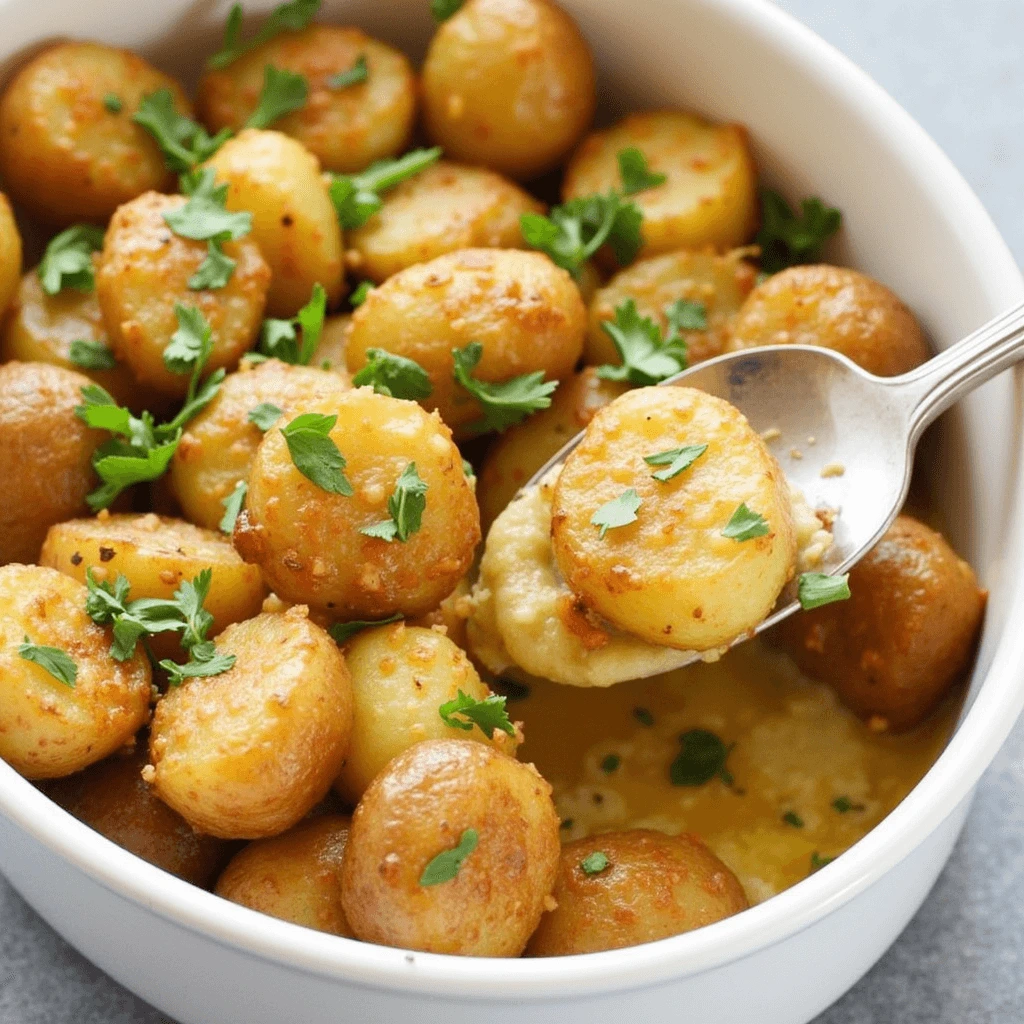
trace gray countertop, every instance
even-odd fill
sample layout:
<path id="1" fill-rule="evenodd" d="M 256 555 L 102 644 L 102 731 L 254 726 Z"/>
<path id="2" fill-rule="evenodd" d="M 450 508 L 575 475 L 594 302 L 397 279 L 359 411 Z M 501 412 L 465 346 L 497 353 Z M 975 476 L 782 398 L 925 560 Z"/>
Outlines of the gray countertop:
<path id="1" fill-rule="evenodd" d="M 1024 261 L 1024 6 L 1021 0 L 779 0 L 781 6 L 800 18 L 860 64 L 917 118 L 959 166 L 992 214 L 1019 261 Z M 925 906 L 878 966 L 815 1024 L 1015 1024 L 1024 1020 L 1024 900 L 1020 884 L 1024 857 L 1024 724 L 1020 725 L 983 780 L 962 839 Z M 156 1024 L 167 1019 L 114 983 L 58 938 L 0 878 L 0 1023 L 9 1024 Z"/>

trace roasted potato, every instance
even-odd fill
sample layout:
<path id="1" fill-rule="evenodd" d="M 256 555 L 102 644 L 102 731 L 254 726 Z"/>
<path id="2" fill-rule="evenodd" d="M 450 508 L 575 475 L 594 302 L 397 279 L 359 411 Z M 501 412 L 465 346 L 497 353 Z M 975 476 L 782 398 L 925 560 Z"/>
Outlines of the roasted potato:
<path id="1" fill-rule="evenodd" d="M 201 117 L 211 130 L 243 128 L 257 106 L 267 65 L 303 75 L 308 84 L 308 97 L 303 107 L 274 121 L 275 129 L 295 138 L 329 170 L 345 173 L 361 171 L 375 161 L 397 155 L 406 147 L 412 128 L 416 104 L 416 79 L 405 55 L 356 28 L 314 24 L 301 31 L 282 33 L 247 53 L 222 70 L 208 71 L 200 81 L 197 104 Z M 339 89 L 331 84 L 332 77 L 351 69 L 362 58 L 368 67 L 366 81 Z"/>
<path id="2" fill-rule="evenodd" d="M 225 143 L 209 162 L 219 181 L 228 184 L 227 209 L 252 213 L 252 235 L 272 272 L 267 299 L 267 315 L 280 318 L 292 317 L 310 299 L 315 282 L 326 290 L 329 307 L 335 304 L 344 293 L 342 232 L 316 158 L 299 143 L 280 132 L 249 129 Z"/>
<path id="3" fill-rule="evenodd" d="M 790 617 L 778 626 L 779 639 L 806 673 L 834 687 L 841 699 L 859 715 L 871 719 L 875 728 L 907 729 L 919 723 L 931 712 L 971 661 L 982 619 L 986 597 L 969 565 L 959 558 L 940 534 L 915 519 L 901 515 L 877 545 L 850 572 L 851 599 Z"/>
<path id="4" fill-rule="evenodd" d="M 530 372 L 543 371 L 548 379 L 563 379 L 571 373 L 582 351 L 587 313 L 572 278 L 541 253 L 492 249 L 469 249 L 452 253 L 399 272 L 373 291 L 354 313 L 349 332 L 348 365 L 353 374 L 365 365 L 367 349 L 376 347 L 418 362 L 429 374 L 434 392 L 423 403 L 428 410 L 438 409 L 443 420 L 459 435 L 482 416 L 479 404 L 454 380 L 452 350 L 479 341 L 484 352 L 472 376 L 484 381 L 499 382 Z"/>
<path id="5" fill-rule="evenodd" d="M 468 0 L 458 12 L 441 24 L 431 42 L 423 68 L 423 99 L 426 130 L 432 141 L 442 146 L 450 158 L 486 166 L 520 179 L 529 179 L 556 167 L 571 150 L 592 121 L 596 100 L 595 73 L 590 48 L 573 19 L 549 0 Z"/>
<path id="6" fill-rule="evenodd" d="M 178 83 L 133 53 L 95 43 L 68 41 L 49 46 L 18 71 L 0 98 L 0 173 L 13 199 L 43 221 L 61 224 L 82 220 L 104 223 L 118 206 L 150 190 L 167 190 L 174 180 L 153 137 L 132 119 L 146 95 L 169 89 L 176 111 L 189 116 L 192 107 Z"/>
<path id="7" fill-rule="evenodd" d="M 354 934 L 365 941 L 432 952 L 476 956 L 519 956 L 540 919 L 557 873 L 559 852 L 559 822 L 550 795 L 551 789 L 531 765 L 524 765 L 482 743 L 456 739 L 419 742 L 394 759 L 368 788 L 355 812 L 342 866 L 342 904 Z M 466 856 L 441 874 L 437 858 L 458 847 Z"/>
<path id="8" fill-rule="evenodd" d="M 229 627 L 217 638 L 217 654 L 235 656 L 234 667 L 216 676 L 195 678 L 169 692 L 159 703 L 153 719 L 149 748 L 151 764 L 144 769 L 144 776 L 161 798 L 184 817 L 196 830 L 225 838 L 255 839 L 276 835 L 295 825 L 326 795 L 344 760 L 352 726 L 352 697 L 349 676 L 341 653 L 326 632 L 308 620 L 306 608 L 298 605 L 281 614 L 264 614 Z"/>
<path id="9" fill-rule="evenodd" d="M 88 428 L 74 413 L 82 401 L 81 388 L 90 384 L 89 377 L 48 364 L 11 362 L 0 366 L 0 478 L 3 482 L 4 498 L 0 505 L 0 562 L 34 562 L 50 525 L 87 511 L 85 497 L 98 482 L 90 462 L 94 450 L 108 435 Z"/>
<path id="10" fill-rule="evenodd" d="M 10 206 L 6 196 L 0 191 L 0 326 L 17 289 L 22 263 L 22 244 L 21 237 Z M 4 356 L 5 360 L 12 357 Z"/>
<path id="11" fill-rule="evenodd" d="M 739 124 L 713 124 L 687 112 L 667 110 L 630 115 L 608 129 L 593 133 L 576 149 L 563 180 L 563 199 L 570 200 L 622 188 L 617 154 L 630 147 L 642 151 L 652 172 L 667 175 L 666 182 L 630 197 L 642 213 L 643 256 L 651 256 L 680 249 L 699 249 L 709 245 L 723 250 L 751 241 L 758 219 L 756 172 L 745 129 Z"/>
<path id="12" fill-rule="evenodd" d="M 302 411 L 334 415 L 338 418 L 329 435 L 346 461 L 343 473 L 353 489 L 351 496 L 327 491 L 298 471 L 281 430 L 269 430 L 258 448 L 249 477 L 247 506 L 236 522 L 234 541 L 244 558 L 259 565 L 267 583 L 282 600 L 302 602 L 333 617 L 345 619 L 377 619 L 399 612 L 409 616 L 430 611 L 453 590 L 470 565 L 480 535 L 478 507 L 449 431 L 436 415 L 427 414 L 417 404 L 380 395 L 361 387 L 330 401 L 307 405 Z M 389 501 L 400 477 L 412 463 L 427 489 L 420 528 L 403 540 L 388 541 L 359 532 L 390 518 Z"/>
<path id="13" fill-rule="evenodd" d="M 694 835 L 669 836 L 659 832 L 640 829 L 596 835 L 563 846 L 553 898 L 558 907 L 544 914 L 526 949 L 527 956 L 557 956 L 596 952 L 642 944 L 703 927 L 748 908 L 747 898 L 736 876 Z"/>
<path id="14" fill-rule="evenodd" d="M 258 406 L 268 402 L 283 411 L 279 427 L 313 403 L 331 402 L 351 388 L 346 375 L 305 366 L 289 365 L 273 359 L 256 365 L 243 361 L 239 371 L 227 377 L 212 402 L 188 424 L 171 463 L 170 476 L 172 487 L 188 519 L 210 529 L 218 528 L 225 512 L 224 502 L 240 481 L 246 481 L 263 432 L 248 416 Z"/>
<path id="15" fill-rule="evenodd" d="M 148 717 L 152 689 L 149 664 L 141 648 L 127 661 L 119 662 L 110 657 L 111 631 L 94 623 L 85 612 L 86 588 L 70 578 L 47 567 L 10 564 L 0 568 L 0 756 L 17 771 L 31 779 L 55 778 L 77 772 L 129 743 Z M 39 663 L 26 657 L 28 644 L 60 649 L 75 665 L 74 681 L 63 682 Z"/>
<path id="16" fill-rule="evenodd" d="M 743 304 L 733 322 L 731 348 L 738 349 L 790 343 L 825 347 L 841 352 L 864 369 L 879 376 L 894 376 L 907 372 L 929 359 L 929 346 L 913 313 L 884 285 L 854 270 L 827 265 L 794 266 L 768 278 L 752 291 Z"/>

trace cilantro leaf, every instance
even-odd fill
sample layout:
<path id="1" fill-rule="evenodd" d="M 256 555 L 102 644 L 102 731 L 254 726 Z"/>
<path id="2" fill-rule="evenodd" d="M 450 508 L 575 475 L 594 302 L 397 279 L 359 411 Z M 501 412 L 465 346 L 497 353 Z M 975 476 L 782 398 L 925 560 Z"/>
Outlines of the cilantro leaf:
<path id="1" fill-rule="evenodd" d="M 137 483 L 156 480 L 165 473 L 177 447 L 180 437 L 176 437 L 170 441 L 153 446 L 141 452 L 132 446 L 115 439 L 98 446 L 93 457 L 93 468 L 103 482 L 101 486 L 89 494 L 86 499 L 91 510 L 96 512 L 109 506 L 121 491 Z"/>
<path id="2" fill-rule="evenodd" d="M 505 708 L 507 697 L 492 694 L 480 701 L 464 693 L 460 687 L 456 698 L 442 704 L 439 708 L 439 714 L 446 725 L 465 731 L 471 731 L 475 723 L 490 740 L 495 730 L 499 729 L 511 736 L 515 736 L 515 729 L 508 717 Z"/>
<path id="3" fill-rule="evenodd" d="M 223 69 L 244 54 L 261 45 L 283 31 L 299 31 L 307 27 L 320 6 L 320 0 L 291 0 L 280 5 L 269 15 L 255 35 L 245 42 L 241 38 L 243 11 L 241 4 L 234 4 L 228 17 L 221 49 L 207 59 L 210 68 Z"/>
<path id="4" fill-rule="evenodd" d="M 607 869 L 610 865 L 610 860 L 604 852 L 600 851 L 593 851 L 580 861 L 580 869 L 588 876 L 599 874 Z"/>
<path id="5" fill-rule="evenodd" d="M 818 258 L 825 242 L 841 228 L 842 216 L 839 210 L 825 205 L 818 197 L 805 198 L 802 202 L 802 215 L 795 214 L 785 199 L 777 192 L 766 189 L 761 192 L 762 208 L 762 222 L 753 243 L 761 247 L 761 266 L 763 271 L 772 274 L 794 265 L 813 261 Z"/>
<path id="6" fill-rule="evenodd" d="M 318 281 L 313 287 L 311 298 L 292 320 L 270 319 L 264 320 L 259 348 L 261 354 L 291 364 L 308 365 L 318 345 L 325 320 L 327 300 L 326 291 Z"/>
<path id="7" fill-rule="evenodd" d="M 223 288 L 228 284 L 234 272 L 237 262 L 223 252 L 222 243 L 215 239 L 209 239 L 208 244 L 208 250 L 206 258 L 189 280 L 188 285 L 189 290 L 209 290 Z"/>
<path id="8" fill-rule="evenodd" d="M 364 303 L 369 294 L 375 287 L 372 282 L 368 280 L 364 280 L 355 288 L 349 297 L 349 303 L 353 308 L 357 308 Z"/>
<path id="9" fill-rule="evenodd" d="M 618 152 L 617 157 L 620 173 L 623 184 L 623 194 L 628 197 L 662 184 L 667 180 L 667 174 L 650 172 L 645 154 L 639 148 L 631 147 Z"/>
<path id="10" fill-rule="evenodd" d="M 732 783 L 732 775 L 726 770 L 726 763 L 731 747 L 727 747 L 719 737 L 710 731 L 702 729 L 693 729 L 679 736 L 681 746 L 678 754 L 670 766 L 670 780 L 673 786 L 699 786 L 705 784 L 715 777 L 719 777 L 728 785 Z"/>
<path id="11" fill-rule="evenodd" d="M 247 483 L 243 480 L 239 480 L 234 489 L 221 503 L 226 510 L 219 524 L 219 529 L 224 533 L 229 535 L 233 533 L 235 524 L 244 504 L 247 494 Z"/>
<path id="12" fill-rule="evenodd" d="M 679 299 L 665 307 L 664 311 L 670 327 L 666 341 L 672 341 L 678 338 L 683 331 L 707 330 L 708 324 L 706 306 L 700 302 Z"/>
<path id="13" fill-rule="evenodd" d="M 331 181 L 330 193 L 341 226 L 346 229 L 352 229 L 362 226 L 384 205 L 379 195 L 425 169 L 440 158 L 442 151 L 440 147 L 429 148 L 413 150 L 396 159 L 378 161 L 364 171 L 354 175 L 335 175 Z"/>
<path id="14" fill-rule="evenodd" d="M 803 828 L 805 824 L 804 820 L 794 811 L 789 811 L 782 815 L 782 820 L 786 823 L 795 828 Z"/>
<path id="15" fill-rule="evenodd" d="M 246 128 L 265 129 L 282 117 L 304 106 L 308 97 L 308 80 L 302 75 L 267 64 L 264 71 L 264 82 L 256 108 L 245 123 Z"/>
<path id="16" fill-rule="evenodd" d="M 430 0 L 430 9 L 435 22 L 439 24 L 445 21 L 459 11 L 466 0 Z"/>
<path id="17" fill-rule="evenodd" d="M 395 539 L 405 543 L 411 534 L 418 532 L 421 527 L 422 515 L 425 508 L 428 485 L 419 477 L 415 463 L 411 462 L 406 467 L 396 483 L 395 489 L 388 502 L 389 519 L 360 529 L 361 534 L 390 542 Z"/>
<path id="18" fill-rule="evenodd" d="M 124 661 L 132 657 L 141 637 L 163 632 L 179 632 L 182 628 L 182 618 L 177 604 L 174 600 L 145 599 L 129 600 L 130 585 L 127 578 L 119 573 L 114 583 L 96 581 L 90 566 L 86 573 L 87 595 L 84 611 L 99 625 L 112 625 L 113 641 L 110 652 L 115 660 Z"/>
<path id="19" fill-rule="evenodd" d="M 340 90 L 358 84 L 365 83 L 368 79 L 368 66 L 365 54 L 360 54 L 351 68 L 327 78 L 326 83 L 331 90 Z"/>
<path id="20" fill-rule="evenodd" d="M 120 113 L 123 108 L 123 103 L 119 96 L 113 93 L 107 93 L 103 98 L 103 104 L 105 109 L 110 113 L 115 114 Z"/>
<path id="21" fill-rule="evenodd" d="M 425 867 L 419 879 L 419 884 L 424 887 L 445 883 L 455 878 L 458 874 L 462 864 L 478 845 L 478 832 L 471 828 L 463 831 L 458 844 L 455 848 L 443 851 L 435 856 Z"/>
<path id="22" fill-rule="evenodd" d="M 371 385 L 377 393 L 401 399 L 416 400 L 427 398 L 434 391 L 428 374 L 420 365 L 411 359 L 393 354 L 378 348 L 370 348 L 366 350 L 367 364 L 352 378 L 355 386 Z"/>
<path id="23" fill-rule="evenodd" d="M 222 242 L 241 238 L 252 230 L 252 214 L 248 212 L 230 212 L 225 207 L 228 184 L 216 184 L 216 173 L 212 167 L 205 167 L 187 179 L 188 199 L 182 206 L 164 213 L 162 217 L 177 235 L 194 240 Z"/>
<path id="24" fill-rule="evenodd" d="M 728 523 L 722 530 L 722 536 L 742 542 L 766 535 L 770 532 L 770 526 L 763 516 L 749 509 L 745 503 L 741 503 L 735 510 Z"/>
<path id="25" fill-rule="evenodd" d="M 169 170 L 179 173 L 189 172 L 197 165 L 208 159 L 233 134 L 226 128 L 211 137 L 202 126 L 181 113 L 175 108 L 173 95 L 169 89 L 163 88 L 145 97 L 133 117 L 133 121 L 145 129 L 152 135 L 163 154 L 165 164 Z"/>
<path id="26" fill-rule="evenodd" d="M 262 402 L 250 410 L 247 417 L 249 421 L 256 425 L 263 432 L 269 431 L 283 414 L 283 410 L 271 402 Z"/>
<path id="27" fill-rule="evenodd" d="M 37 665 L 42 668 L 58 681 L 69 687 L 74 688 L 76 683 L 78 670 L 75 661 L 62 649 L 56 647 L 34 644 L 26 634 L 24 640 L 18 647 L 18 653 L 21 658 Z"/>
<path id="28" fill-rule="evenodd" d="M 689 445 L 667 450 L 644 457 L 644 461 L 649 465 L 667 467 L 651 474 L 653 478 L 661 482 L 667 482 L 691 466 L 708 448 L 707 444 L 701 445 Z"/>
<path id="29" fill-rule="evenodd" d="M 634 385 L 644 386 L 656 384 L 684 370 L 687 365 L 686 342 L 679 338 L 664 339 L 658 326 L 651 318 L 640 316 L 634 299 L 629 298 L 617 307 L 614 321 L 602 321 L 601 327 L 612 340 L 622 360 L 622 364 L 617 366 L 606 364 L 598 367 L 597 375 L 605 379 L 628 382 Z"/>
<path id="30" fill-rule="evenodd" d="M 172 435 L 202 410 L 216 395 L 222 382 L 227 374 L 225 368 L 220 368 L 208 376 L 201 386 L 188 396 L 185 403 L 174 418 L 168 423 L 156 427 L 157 436 L 164 438 Z M 201 363 L 197 363 L 193 373 L 193 384 L 198 378 L 197 371 L 201 372 L 205 361 L 205 357 Z"/>
<path id="31" fill-rule="evenodd" d="M 76 339 L 71 342 L 69 353 L 69 359 L 75 365 L 88 370 L 106 370 L 113 369 L 117 364 L 112 350 L 104 343 L 100 341 Z"/>
<path id="32" fill-rule="evenodd" d="M 67 288 L 89 293 L 95 286 L 92 253 L 103 248 L 104 230 L 92 225 L 83 224 L 70 227 L 56 235 L 47 245 L 42 259 L 37 269 L 38 276 L 45 293 L 52 296 Z"/>
<path id="33" fill-rule="evenodd" d="M 337 415 L 301 414 L 280 430 L 285 438 L 293 463 L 300 473 L 324 491 L 345 496 L 352 496 L 354 492 L 352 486 L 343 473 L 346 461 L 329 435 L 337 420 Z"/>
<path id="34" fill-rule="evenodd" d="M 180 686 L 187 678 L 210 677 L 224 673 L 233 667 L 236 661 L 236 655 L 215 654 L 207 657 L 192 659 L 184 664 L 180 664 L 168 659 L 161 660 L 159 664 L 168 674 L 168 681 L 170 686 L 175 687 Z"/>
<path id="35" fill-rule="evenodd" d="M 212 347 L 212 329 L 202 312 L 196 307 L 176 303 L 174 310 L 178 325 L 163 353 L 163 361 L 166 368 L 171 372 L 179 375 L 193 372 L 196 367 L 205 362 Z"/>
<path id="36" fill-rule="evenodd" d="M 811 610 L 832 603 L 849 599 L 851 595 L 849 584 L 849 573 L 834 576 L 815 572 L 806 572 L 801 574 L 798 581 L 798 595 L 801 606 L 804 610 Z"/>
<path id="37" fill-rule="evenodd" d="M 637 492 L 634 488 L 629 488 L 616 498 L 602 505 L 591 517 L 590 524 L 599 527 L 599 538 L 603 539 L 608 530 L 624 526 L 636 521 L 637 517 L 636 513 L 641 504 L 641 499 Z"/>
<path id="38" fill-rule="evenodd" d="M 400 612 L 380 620 L 356 620 L 340 623 L 335 623 L 328 627 L 328 631 L 332 638 L 340 645 L 345 643 L 353 636 L 365 629 L 390 624 L 401 621 L 403 617 Z"/>

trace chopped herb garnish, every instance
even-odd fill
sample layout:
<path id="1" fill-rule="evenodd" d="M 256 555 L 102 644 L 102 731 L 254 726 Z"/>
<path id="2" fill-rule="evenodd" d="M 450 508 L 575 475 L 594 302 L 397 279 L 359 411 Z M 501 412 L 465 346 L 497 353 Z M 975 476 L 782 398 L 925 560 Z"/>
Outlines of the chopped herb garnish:
<path id="1" fill-rule="evenodd" d="M 785 199 L 777 191 L 762 190 L 762 223 L 754 241 L 761 249 L 760 263 L 763 271 L 772 274 L 796 264 L 811 262 L 817 259 L 826 240 L 838 231 L 843 221 L 840 210 L 827 206 L 816 196 L 802 200 L 802 215 L 795 214 Z"/>
<path id="2" fill-rule="evenodd" d="M 419 531 L 426 502 L 427 484 L 419 476 L 414 462 L 408 464 L 396 483 L 395 489 L 388 502 L 389 518 L 373 525 L 360 528 L 359 532 L 370 537 L 390 542 L 396 539 L 405 543 L 411 534 Z"/>
<path id="3" fill-rule="evenodd" d="M 333 90 L 341 90 L 357 84 L 365 83 L 368 79 L 368 66 L 365 54 L 360 54 L 350 69 L 329 77 L 326 81 L 327 86 Z"/>
<path id="4" fill-rule="evenodd" d="M 644 457 L 644 461 L 649 465 L 666 467 L 651 474 L 653 478 L 661 482 L 667 482 L 691 466 L 701 456 L 706 452 L 708 444 L 701 445 L 689 445 L 667 450 Z"/>
<path id="5" fill-rule="evenodd" d="M 202 312 L 196 307 L 175 304 L 174 310 L 178 325 L 163 352 L 163 363 L 170 372 L 180 375 L 193 372 L 196 366 L 206 361 L 212 348 L 212 329 Z"/>
<path id="6" fill-rule="evenodd" d="M 508 716 L 505 707 L 507 698 L 494 693 L 481 700 L 475 699 L 459 689 L 457 697 L 439 706 L 439 715 L 448 726 L 465 731 L 471 731 L 474 725 L 478 726 L 490 740 L 493 736 L 494 731 L 498 729 L 511 736 L 515 736 L 515 729 Z"/>
<path id="7" fill-rule="evenodd" d="M 650 710 L 644 707 L 634 707 L 632 714 L 634 718 L 642 725 L 646 727 L 653 727 L 655 723 L 654 717 Z"/>
<path id="8" fill-rule="evenodd" d="M 804 821 L 795 811 L 788 811 L 782 816 L 782 820 L 789 825 L 796 828 L 804 828 Z"/>
<path id="9" fill-rule="evenodd" d="M 463 832 L 456 847 L 439 853 L 426 865 L 419 880 L 419 884 L 424 887 L 445 883 L 455 878 L 458 874 L 462 864 L 478 845 L 478 832 L 471 828 Z"/>
<path id="10" fill-rule="evenodd" d="M 354 229 L 366 223 L 383 205 L 381 195 L 401 182 L 419 173 L 439 159 L 442 151 L 440 147 L 413 150 L 398 159 L 378 161 L 364 171 L 354 175 L 335 175 L 330 186 L 330 193 L 341 226 L 345 229 Z"/>
<path id="11" fill-rule="evenodd" d="M 233 533 L 236 522 L 244 504 L 247 493 L 247 481 L 239 480 L 232 492 L 220 503 L 226 508 L 219 525 L 220 530 L 224 533 L 229 535 Z"/>
<path id="12" fill-rule="evenodd" d="M 640 316 L 634 299 L 629 298 L 616 308 L 614 321 L 601 321 L 601 327 L 612 340 L 622 360 L 621 365 L 606 364 L 598 367 L 597 372 L 600 377 L 641 386 L 652 385 L 675 375 L 687 368 L 687 348 L 685 340 L 679 337 L 663 338 L 660 328 L 651 318 Z"/>
<path id="13" fill-rule="evenodd" d="M 208 66 L 217 69 L 223 69 L 241 56 L 266 42 L 283 31 L 297 32 L 307 27 L 320 6 L 320 0 L 291 0 L 277 7 L 267 18 L 252 38 L 248 40 L 241 40 L 243 13 L 241 4 L 234 4 L 228 17 L 221 49 L 208 59 Z"/>
<path id="14" fill-rule="evenodd" d="M 285 438 L 293 463 L 300 473 L 324 491 L 348 497 L 352 496 L 354 492 L 351 484 L 344 475 L 346 461 L 329 435 L 337 420 L 337 415 L 328 415 L 310 413 L 300 415 L 280 430 Z"/>
<path id="15" fill-rule="evenodd" d="M 123 108 L 123 102 L 115 93 L 107 93 L 103 98 L 103 104 L 106 110 L 113 114 L 120 113 Z"/>
<path id="16" fill-rule="evenodd" d="M 701 786 L 718 776 L 729 786 L 732 782 L 732 775 L 726 770 L 726 763 L 730 750 L 716 734 L 703 729 L 693 729 L 680 736 L 680 751 L 670 766 L 670 780 L 674 786 Z"/>
<path id="17" fill-rule="evenodd" d="M 269 431 L 283 414 L 283 410 L 269 402 L 262 402 L 249 411 L 247 419 L 263 432 Z"/>
<path id="18" fill-rule="evenodd" d="M 430 0 L 430 7 L 433 18 L 439 24 L 445 21 L 459 11 L 466 0 Z"/>
<path id="19" fill-rule="evenodd" d="M 202 126 L 176 110 L 171 90 L 165 88 L 157 91 L 144 98 L 133 117 L 134 121 L 151 133 L 163 154 L 165 164 L 170 170 L 180 174 L 189 172 L 209 158 L 233 134 L 226 128 L 211 137 Z"/>
<path id="20" fill-rule="evenodd" d="M 590 523 L 595 526 L 599 527 L 599 538 L 603 539 L 608 530 L 624 526 L 636 521 L 637 517 L 636 513 L 640 506 L 642 500 L 634 488 L 629 488 L 616 498 L 604 504 L 591 516 Z"/>
<path id="21" fill-rule="evenodd" d="M 59 682 L 74 689 L 77 679 L 77 666 L 74 660 L 62 649 L 56 647 L 34 644 L 26 634 L 23 641 L 18 648 L 18 653 L 21 658 L 37 665 L 43 669 Z"/>
<path id="22" fill-rule="evenodd" d="M 617 771 L 621 763 L 620 757 L 613 753 L 605 756 L 600 763 L 601 770 L 607 774 Z"/>
<path id="23" fill-rule="evenodd" d="M 401 621 L 403 617 L 400 613 L 396 613 L 389 617 L 381 620 L 355 620 L 348 622 L 334 624 L 328 627 L 328 631 L 334 640 L 340 645 L 344 643 L 353 636 L 365 629 L 373 627 L 387 625 Z"/>
<path id="24" fill-rule="evenodd" d="M 798 582 L 798 598 L 803 610 L 811 610 L 831 603 L 850 599 L 849 573 L 834 576 L 815 572 L 806 572 L 800 575 Z"/>
<path id="25" fill-rule="evenodd" d="M 811 853 L 810 864 L 812 873 L 820 869 L 830 863 L 836 858 L 832 857 L 823 857 L 816 851 Z"/>
<path id="26" fill-rule="evenodd" d="M 309 302 L 299 310 L 295 318 L 288 320 L 270 319 L 264 320 L 259 347 L 261 355 L 292 364 L 308 365 L 319 343 L 326 315 L 327 293 L 318 281 L 314 286 Z"/>
<path id="27" fill-rule="evenodd" d="M 734 512 L 729 521 L 722 531 L 722 536 L 742 542 L 766 535 L 770 532 L 770 526 L 764 517 L 748 508 L 745 503 L 741 503 Z"/>
<path id="28" fill-rule="evenodd" d="M 221 674 L 232 668 L 236 660 L 234 655 L 217 654 L 214 641 L 206 640 L 206 636 L 214 621 L 212 614 L 203 607 L 212 581 L 212 569 L 205 569 L 192 581 L 183 581 L 173 597 L 181 616 L 182 626 L 181 645 L 189 654 L 188 663 L 180 664 L 168 659 L 160 660 L 159 665 L 168 673 L 170 686 L 179 686 L 186 678 L 207 677 Z"/>
<path id="29" fill-rule="evenodd" d="M 371 385 L 377 393 L 401 399 L 416 400 L 427 398 L 434 389 L 427 373 L 416 361 L 376 348 L 369 348 L 366 352 L 367 364 L 354 375 L 352 383 L 356 386 Z"/>
<path id="30" fill-rule="evenodd" d="M 37 270 L 38 277 L 45 293 L 52 296 L 67 288 L 89 293 L 95 286 L 92 254 L 103 247 L 104 229 L 91 225 L 83 224 L 73 226 L 59 233 L 49 242 Z"/>
<path id="31" fill-rule="evenodd" d="M 594 851 L 586 856 L 579 865 L 584 874 L 590 876 L 599 874 L 607 869 L 610 865 L 609 859 L 605 853 L 601 851 Z"/>
<path id="32" fill-rule="evenodd" d="M 703 303 L 680 299 L 665 307 L 664 312 L 670 327 L 666 340 L 674 340 L 684 331 L 706 331 L 708 326 L 706 307 Z"/>
<path id="33" fill-rule="evenodd" d="M 831 806 L 839 813 L 847 813 L 851 811 L 861 811 L 865 809 L 863 803 L 855 803 L 847 796 L 840 796 L 833 800 Z"/>
<path id="34" fill-rule="evenodd" d="M 308 81 L 303 75 L 275 67 L 269 64 L 264 69 L 264 82 L 256 108 L 246 122 L 246 128 L 266 129 L 282 117 L 304 106 L 308 97 Z"/>
<path id="35" fill-rule="evenodd" d="M 116 360 L 112 351 L 106 344 L 100 341 L 75 339 L 71 343 L 69 353 L 69 359 L 75 365 L 88 370 L 110 370 L 116 366 Z"/>
<path id="36" fill-rule="evenodd" d="M 353 308 L 357 308 L 363 304 L 375 286 L 370 280 L 364 280 L 354 289 L 349 298 L 349 303 Z"/>
<path id="37" fill-rule="evenodd" d="M 625 196 L 629 197 L 662 184 L 667 180 L 667 175 L 663 173 L 655 173 L 650 171 L 645 154 L 639 148 L 631 147 L 618 152 L 617 158 Z"/>

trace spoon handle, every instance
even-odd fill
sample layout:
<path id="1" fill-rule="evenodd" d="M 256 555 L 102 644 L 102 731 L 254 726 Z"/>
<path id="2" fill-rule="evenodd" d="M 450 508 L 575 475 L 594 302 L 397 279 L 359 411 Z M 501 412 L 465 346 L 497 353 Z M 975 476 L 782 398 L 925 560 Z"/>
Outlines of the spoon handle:
<path id="1" fill-rule="evenodd" d="M 911 372 L 891 381 L 907 395 L 909 434 L 915 441 L 929 424 L 944 411 L 967 394 L 999 373 L 1024 359 L 1024 302 L 996 317 L 967 337 Z"/>

